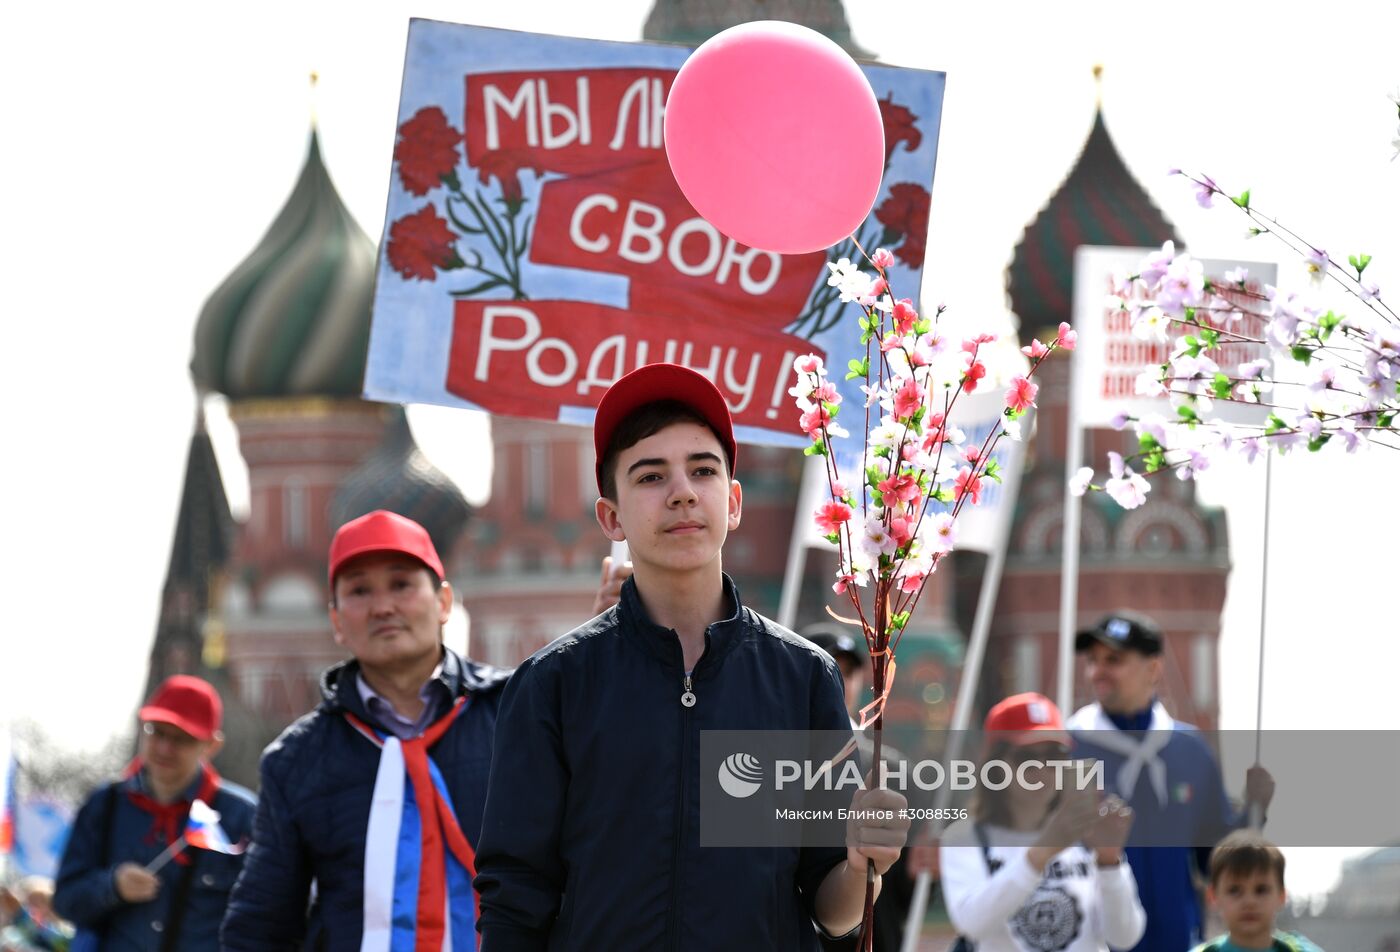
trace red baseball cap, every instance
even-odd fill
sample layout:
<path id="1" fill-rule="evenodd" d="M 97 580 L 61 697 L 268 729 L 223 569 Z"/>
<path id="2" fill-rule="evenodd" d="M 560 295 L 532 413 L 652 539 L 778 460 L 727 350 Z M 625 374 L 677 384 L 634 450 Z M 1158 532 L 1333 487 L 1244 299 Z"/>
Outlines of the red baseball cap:
<path id="1" fill-rule="evenodd" d="M 620 378 L 604 394 L 598 406 L 594 424 L 595 462 L 595 475 L 600 494 L 603 486 L 603 457 L 614 432 L 620 423 L 638 409 L 653 402 L 673 400 L 693 409 L 715 432 L 727 454 L 731 476 L 737 461 L 737 445 L 734 437 L 731 412 L 725 398 L 711 381 L 703 375 L 685 366 L 668 363 L 658 363 L 644 366 Z"/>
<path id="2" fill-rule="evenodd" d="M 1035 692 L 1029 692 L 1011 696 L 996 704 L 988 713 L 984 726 L 987 733 L 998 732 L 999 736 L 991 739 L 1007 742 L 1015 746 L 1025 746 L 1042 743 L 1057 743 L 1068 748 L 1070 743 L 1059 709 L 1048 697 Z"/>
<path id="3" fill-rule="evenodd" d="M 215 688 L 203 679 L 186 675 L 174 675 L 162 682 L 150 700 L 138 711 L 141 722 L 152 722 L 169 724 L 202 741 L 210 740 L 220 730 L 222 715 L 222 702 Z"/>
<path id="4" fill-rule="evenodd" d="M 338 529 L 330 544 L 328 578 L 332 589 L 337 572 L 348 561 L 360 555 L 375 552 L 396 552 L 408 555 L 420 561 L 441 580 L 446 577 L 441 561 L 426 529 L 416 522 L 399 514 L 384 510 L 377 510 L 346 523 Z"/>

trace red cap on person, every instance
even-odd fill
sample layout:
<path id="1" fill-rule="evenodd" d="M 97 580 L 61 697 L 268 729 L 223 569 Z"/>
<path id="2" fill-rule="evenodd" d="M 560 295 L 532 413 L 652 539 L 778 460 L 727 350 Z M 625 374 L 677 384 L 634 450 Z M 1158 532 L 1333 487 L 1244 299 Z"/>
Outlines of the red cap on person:
<path id="1" fill-rule="evenodd" d="M 1070 742 L 1059 709 L 1049 698 L 1039 693 L 1029 692 L 1011 696 L 999 702 L 988 713 L 984 726 L 988 733 L 997 732 L 1000 736 L 994 739 L 1020 746 L 1042 743 L 1058 743 L 1069 748 Z"/>
<path id="2" fill-rule="evenodd" d="M 174 675 L 163 681 L 147 704 L 139 710 L 140 721 L 169 724 L 202 741 L 211 740 L 220 729 L 222 716 L 222 702 L 215 688 L 205 680 L 187 675 Z"/>
<path id="3" fill-rule="evenodd" d="M 622 377 L 610 386 L 598 406 L 594 424 L 595 462 L 595 475 L 600 494 L 603 486 L 603 459 L 612 436 L 618 425 L 639 408 L 654 402 L 670 400 L 678 402 L 694 410 L 715 432 L 727 454 L 731 476 L 737 461 L 737 445 L 734 437 L 731 411 L 724 397 L 713 383 L 703 375 L 685 366 L 668 363 L 658 363 L 644 366 Z"/>
<path id="4" fill-rule="evenodd" d="M 340 526 L 330 545 L 328 576 L 329 583 L 333 588 L 337 573 L 347 561 L 361 555 L 374 552 L 399 552 L 421 561 L 440 580 L 446 577 L 440 558 L 426 529 L 411 519 L 386 510 L 376 510 Z"/>

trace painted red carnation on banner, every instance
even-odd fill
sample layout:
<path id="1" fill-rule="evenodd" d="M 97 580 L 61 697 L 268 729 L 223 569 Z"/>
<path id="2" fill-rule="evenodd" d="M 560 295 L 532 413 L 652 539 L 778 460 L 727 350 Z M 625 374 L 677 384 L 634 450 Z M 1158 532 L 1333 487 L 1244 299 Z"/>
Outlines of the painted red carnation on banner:
<path id="1" fill-rule="evenodd" d="M 526 153 L 521 150 L 494 150 L 484 154 L 475 162 L 478 173 L 478 180 L 485 185 L 490 177 L 496 178 L 502 191 L 502 196 L 511 207 L 518 208 L 523 200 L 523 191 L 518 175 L 522 168 L 532 168 L 537 174 L 541 171 L 539 167 L 529 162 Z"/>
<path id="2" fill-rule="evenodd" d="M 455 185 L 455 169 L 459 161 L 458 145 L 463 141 L 463 135 L 450 125 L 443 111 L 437 107 L 424 107 L 400 127 L 393 157 L 399 165 L 399 175 L 405 189 L 413 195 L 424 195 L 450 177 Z"/>
<path id="3" fill-rule="evenodd" d="M 889 197 L 875 210 L 875 216 L 885 227 L 887 232 L 903 237 L 902 243 L 893 250 L 895 254 L 913 268 L 921 268 L 925 255 L 931 198 L 930 192 L 922 187 L 912 183 L 898 183 L 891 187 Z M 882 244 L 890 243 L 887 238 Z"/>
<path id="4" fill-rule="evenodd" d="M 884 130 L 885 150 L 885 165 L 888 166 L 892 155 L 900 142 L 905 142 L 910 152 L 918 149 L 922 141 L 922 134 L 915 125 L 916 118 L 908 108 L 893 102 L 891 93 L 889 98 L 878 100 Z"/>
<path id="5" fill-rule="evenodd" d="M 391 225 L 387 255 L 391 266 L 404 277 L 430 281 L 436 280 L 436 269 L 459 267 L 462 263 L 453 245 L 457 236 L 432 205 L 427 205 L 417 212 L 399 219 Z"/>

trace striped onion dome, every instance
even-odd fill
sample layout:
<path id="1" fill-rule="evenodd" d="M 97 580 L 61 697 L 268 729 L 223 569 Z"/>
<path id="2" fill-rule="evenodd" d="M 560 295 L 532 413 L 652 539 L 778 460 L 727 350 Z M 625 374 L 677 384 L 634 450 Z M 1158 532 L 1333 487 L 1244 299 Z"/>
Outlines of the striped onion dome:
<path id="1" fill-rule="evenodd" d="M 855 43 L 842 0 L 656 0 L 644 24 L 643 39 L 697 46 L 724 29 L 755 20 L 776 20 L 797 23 L 827 36 L 857 59 L 874 59 L 873 55 Z"/>
<path id="2" fill-rule="evenodd" d="M 472 509 L 452 480 L 433 465 L 415 443 L 404 409 L 395 405 L 382 442 L 361 465 L 344 477 L 330 504 L 330 523 L 334 528 L 374 510 L 385 509 L 414 519 L 428 531 L 439 554 L 445 561 L 472 514 Z"/>
<path id="3" fill-rule="evenodd" d="M 308 395 L 357 397 L 361 395 L 370 326 L 370 307 L 375 265 L 375 247 L 345 208 L 322 162 L 317 134 L 313 128 L 306 160 L 292 194 L 256 248 L 207 299 L 198 320 L 191 369 L 198 385 L 233 399 Z"/>
<path id="4" fill-rule="evenodd" d="M 1169 238 L 1181 244 L 1169 222 L 1128 171 L 1106 129 L 1101 109 L 1097 111 L 1091 132 L 1072 171 L 1024 233 L 1005 276 L 1012 311 L 1018 316 L 1022 332 L 1033 335 L 1071 319 L 1074 253 L 1079 246 L 1158 247 Z"/>

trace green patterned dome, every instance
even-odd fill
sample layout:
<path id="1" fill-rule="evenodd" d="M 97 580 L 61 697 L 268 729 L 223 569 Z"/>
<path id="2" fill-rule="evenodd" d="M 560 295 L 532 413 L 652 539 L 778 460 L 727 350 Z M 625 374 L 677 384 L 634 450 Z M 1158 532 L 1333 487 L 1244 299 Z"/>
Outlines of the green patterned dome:
<path id="1" fill-rule="evenodd" d="M 292 194 L 257 247 L 207 299 L 197 323 L 191 369 L 198 386 L 234 399 L 292 396 L 360 396 L 368 344 L 375 259 L 375 245 L 353 220 L 336 191 L 323 164 L 317 136 L 313 128 L 307 157 Z"/>
<path id="2" fill-rule="evenodd" d="M 873 55 L 855 43 L 842 0 L 656 0 L 644 24 L 643 39 L 697 46 L 725 29 L 755 20 L 775 20 L 793 22 L 817 31 L 837 43 L 852 56 L 861 59 L 874 59 Z"/>
<path id="3" fill-rule="evenodd" d="M 1021 331 L 1034 335 L 1043 333 L 1072 318 L 1074 254 L 1080 245 L 1155 248 L 1170 238 L 1180 244 L 1173 227 L 1128 170 L 1107 131 L 1101 111 L 1096 111 L 1092 130 L 1071 173 L 1024 232 L 1005 277 L 1012 311 L 1019 317 Z"/>

